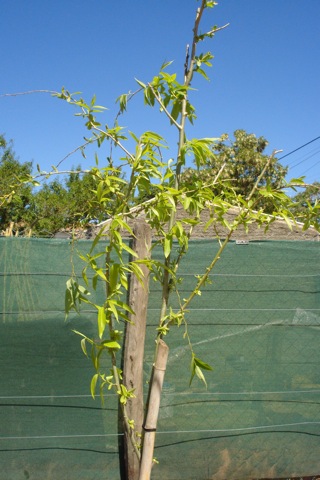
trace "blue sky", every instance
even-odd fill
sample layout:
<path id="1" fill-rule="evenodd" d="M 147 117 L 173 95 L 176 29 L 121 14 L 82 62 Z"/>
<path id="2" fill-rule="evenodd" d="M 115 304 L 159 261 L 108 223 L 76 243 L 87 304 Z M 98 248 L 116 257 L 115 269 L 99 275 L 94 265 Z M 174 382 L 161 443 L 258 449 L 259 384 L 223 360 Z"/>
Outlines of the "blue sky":
<path id="1" fill-rule="evenodd" d="M 164 61 L 174 60 L 170 71 L 182 75 L 186 44 L 191 41 L 191 31 L 198 2 L 191 0 L 117 0 L 45 0 L 11 0 L 2 2 L 0 35 L 1 55 L 0 94 L 6 94 L 39 89 L 60 90 L 63 85 L 70 91 L 81 91 L 88 100 L 96 93 L 98 103 L 109 108 L 101 118 L 104 123 L 111 123 L 117 110 L 114 101 L 120 94 L 136 89 L 135 77 L 147 82 L 155 75 Z M 320 0 L 221 0 L 216 8 L 207 10 L 202 29 L 231 23 L 228 28 L 218 33 L 212 41 L 203 43 L 200 47 L 214 53 L 213 68 L 208 72 L 212 81 L 208 82 L 199 77 L 193 81 L 193 87 L 197 89 L 192 98 L 198 117 L 194 128 L 188 130 L 188 137 L 217 137 L 240 128 L 269 140 L 269 153 L 274 149 L 283 149 L 282 156 L 320 135 L 320 64 L 318 58 L 320 43 Z M 21 161 L 32 161 L 47 170 L 83 142 L 83 137 L 86 133 L 81 121 L 70 106 L 44 93 L 24 96 L 0 97 L 0 132 L 14 140 L 14 148 Z M 164 117 L 143 107 L 143 99 L 132 101 L 130 112 L 119 121 L 139 135 L 145 128 L 165 135 L 172 147 L 168 154 L 174 155 L 176 141 L 174 128 L 168 128 Z M 305 176 L 309 183 L 320 179 L 320 138 L 306 147 L 284 159 L 282 163 L 290 166 L 289 177 Z M 84 169 L 94 165 L 93 151 L 89 151 L 86 161 L 77 153 L 63 162 L 61 168 L 68 169 L 81 163 Z M 101 166 L 108 151 L 99 152 Z"/>

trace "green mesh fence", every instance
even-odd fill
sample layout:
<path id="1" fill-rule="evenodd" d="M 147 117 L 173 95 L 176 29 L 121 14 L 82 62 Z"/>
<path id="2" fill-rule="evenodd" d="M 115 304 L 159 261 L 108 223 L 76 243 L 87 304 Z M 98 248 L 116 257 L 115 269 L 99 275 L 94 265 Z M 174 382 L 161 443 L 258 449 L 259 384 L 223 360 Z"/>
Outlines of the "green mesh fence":
<path id="1" fill-rule="evenodd" d="M 189 371 L 190 355 L 182 327 L 172 330 L 166 340 L 171 348 L 163 392 L 155 454 L 160 464 L 152 469 L 155 480 L 226 480 L 264 478 L 286 478 L 320 474 L 320 251 L 318 242 L 285 242 L 267 241 L 241 245 L 231 242 L 201 296 L 196 297 L 188 315 L 188 328 L 197 356 L 215 367 L 207 374 L 208 390 L 196 381 L 189 389 Z M 94 401 L 89 395 L 89 384 L 93 371 L 90 363 L 82 354 L 77 336 L 72 332 L 72 328 L 95 335 L 95 314 L 85 306 L 80 316 L 72 315 L 64 322 L 64 299 L 65 283 L 73 268 L 79 275 L 83 265 L 69 241 L 9 238 L 0 238 L 0 353 L 1 357 L 0 426 L 0 479 L 105 480 L 121 479 L 122 437 L 118 427 L 118 410 L 115 395 L 110 395 L 102 409 L 99 398 Z M 190 245 L 189 261 L 181 263 L 181 296 L 186 297 L 196 283 L 195 275 L 202 273 L 218 247 L 217 243 L 195 240 Z M 159 314 L 159 285 L 151 280 L 145 371 L 147 380 L 153 358 L 153 340 Z M 91 243 L 83 241 L 76 244 L 75 249 L 86 253 Z M 95 295 L 104 298 L 102 281 Z M 172 307 L 177 308 L 177 300 L 172 296 Z M 154 256 L 160 256 L 160 251 L 154 249 Z"/>

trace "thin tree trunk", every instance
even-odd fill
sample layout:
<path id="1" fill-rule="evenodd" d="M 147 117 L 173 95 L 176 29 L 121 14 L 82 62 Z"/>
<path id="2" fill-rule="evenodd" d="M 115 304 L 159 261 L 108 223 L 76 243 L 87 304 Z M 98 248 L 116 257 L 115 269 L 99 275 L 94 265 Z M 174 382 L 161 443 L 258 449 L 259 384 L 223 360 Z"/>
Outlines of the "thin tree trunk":
<path id="1" fill-rule="evenodd" d="M 165 342 L 160 339 L 158 345 L 155 363 L 153 367 L 153 371 L 146 417 L 145 423 L 143 428 L 144 430 L 143 445 L 139 480 L 149 480 L 151 476 L 151 472 L 153 463 L 153 456 L 156 432 L 159 411 L 162 387 L 165 373 L 169 349 Z"/>
<path id="2" fill-rule="evenodd" d="M 149 272 L 148 268 L 143 265 L 140 267 L 145 275 L 141 284 L 134 274 L 131 276 L 129 294 L 129 305 L 135 313 L 135 315 L 130 315 L 130 320 L 134 323 L 127 323 L 124 346 L 123 365 L 123 382 L 127 389 L 135 389 L 135 398 L 128 400 L 127 407 L 127 412 L 129 420 L 134 420 L 134 428 L 136 444 L 140 446 L 144 411 L 143 388 L 143 363 L 147 313 L 148 299 L 148 282 Z M 133 230 L 134 234 L 133 249 L 141 260 L 150 257 L 151 243 L 151 230 L 148 224 L 143 221 L 139 221 L 135 225 Z M 126 432 L 124 438 L 125 467 L 127 480 L 138 480 L 139 476 L 140 461 L 129 437 Z"/>

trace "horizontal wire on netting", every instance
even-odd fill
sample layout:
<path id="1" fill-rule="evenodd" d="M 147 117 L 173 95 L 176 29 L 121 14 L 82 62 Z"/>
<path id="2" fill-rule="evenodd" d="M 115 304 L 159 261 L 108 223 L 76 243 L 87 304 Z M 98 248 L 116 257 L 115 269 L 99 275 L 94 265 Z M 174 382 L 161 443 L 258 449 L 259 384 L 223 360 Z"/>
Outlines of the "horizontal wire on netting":
<path id="1" fill-rule="evenodd" d="M 309 277 L 316 277 L 320 276 L 320 274 L 301 274 L 297 275 L 283 274 L 247 274 L 227 273 L 225 274 L 213 273 L 209 276 L 226 277 L 286 277 L 294 278 Z M 0 272 L 0 277 L 7 276 L 54 276 L 58 277 L 65 276 L 71 277 L 70 273 L 61 273 L 55 272 L 57 273 L 47 272 Z M 203 274 L 203 272 L 198 273 L 179 273 L 179 276 L 183 277 L 188 276 L 194 277 Z M 79 272 L 75 275 L 81 277 L 83 273 Z M 93 278 L 93 274 L 91 277 L 87 275 L 88 278 Z M 102 280 L 103 279 L 97 279 Z"/>
<path id="2" fill-rule="evenodd" d="M 192 308 L 192 307 L 188 309 L 188 312 L 207 311 L 216 312 L 224 311 L 222 312 L 234 311 L 292 311 L 296 312 L 297 309 L 301 309 L 305 312 L 316 312 L 320 312 L 320 308 L 303 308 L 299 307 L 293 308 Z M 0 315 L 6 315 L 37 314 L 65 314 L 65 310 L 48 310 L 26 311 L 21 310 L 19 311 L 4 311 L 0 312 Z M 80 315 L 91 313 L 97 313 L 97 310 L 84 310 L 80 311 Z M 148 311 L 160 312 L 160 307 L 156 308 L 148 308 Z M 172 308 L 173 313 L 181 311 L 177 308 Z M 73 311 L 72 313 L 74 316 L 75 314 Z"/>
<path id="3" fill-rule="evenodd" d="M 266 391 L 224 392 L 165 392 L 165 396 L 194 396 L 198 397 L 203 396 L 217 396 L 219 395 L 224 396 L 231 395 L 229 396 L 240 395 L 272 395 L 277 394 L 284 395 L 311 393 L 320 393 L 320 389 L 313 389 L 311 390 L 288 390 Z M 0 400 L 11 399 L 46 399 L 63 398 L 92 398 L 91 394 L 56 395 L 26 395 L 4 396 L 0 396 Z M 111 392 L 107 394 L 109 396 L 118 397 L 118 394 Z M 146 392 L 144 395 L 145 396 L 149 395 Z"/>
<path id="4" fill-rule="evenodd" d="M 287 423 L 271 425 L 256 426 L 248 427 L 244 427 L 229 429 L 211 429 L 189 430 L 177 430 L 161 431 L 157 431 L 157 435 L 191 434 L 208 433 L 225 433 L 234 432 L 251 431 L 268 430 L 277 428 L 290 427 L 294 427 L 308 425 L 320 425 L 320 421 L 318 422 L 301 422 Z M 104 437 L 119 437 L 124 435 L 124 433 L 108 433 L 104 434 L 79 434 L 61 435 L 17 436 L 1 436 L 0 440 L 22 440 L 41 439 L 74 438 L 81 438 Z M 298 432 L 301 433 L 309 433 L 307 432 Z M 316 435 L 320 437 L 320 433 Z"/>

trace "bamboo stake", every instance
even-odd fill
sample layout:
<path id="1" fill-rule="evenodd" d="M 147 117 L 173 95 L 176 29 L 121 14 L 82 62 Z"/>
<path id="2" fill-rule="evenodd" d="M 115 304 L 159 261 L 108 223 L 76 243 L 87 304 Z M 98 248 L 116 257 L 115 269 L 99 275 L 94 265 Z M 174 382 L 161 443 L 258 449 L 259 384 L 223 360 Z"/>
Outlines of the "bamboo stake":
<path id="1" fill-rule="evenodd" d="M 161 394 L 168 356 L 169 349 L 165 342 L 160 339 L 158 343 L 158 346 L 156 358 L 153 368 L 152 379 L 150 388 L 149 399 L 145 423 L 143 427 L 144 431 L 143 442 L 143 447 L 141 460 L 139 480 L 150 480 L 151 472 L 153 461 L 153 456 L 156 432 L 160 403 Z"/>

